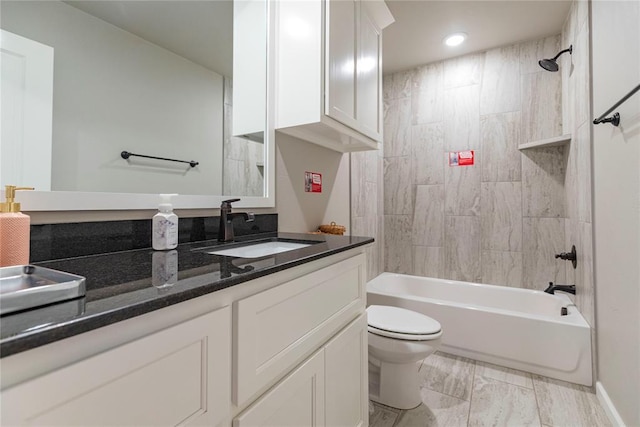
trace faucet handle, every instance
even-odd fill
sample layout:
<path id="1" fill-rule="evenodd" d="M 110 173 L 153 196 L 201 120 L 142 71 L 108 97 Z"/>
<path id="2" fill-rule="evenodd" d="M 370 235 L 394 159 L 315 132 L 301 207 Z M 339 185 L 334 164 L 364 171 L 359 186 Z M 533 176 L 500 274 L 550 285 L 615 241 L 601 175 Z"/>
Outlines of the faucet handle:
<path id="1" fill-rule="evenodd" d="M 221 207 L 231 207 L 231 203 L 233 203 L 242 200 L 238 198 L 234 198 L 236 199 L 231 199 L 222 201 Z"/>

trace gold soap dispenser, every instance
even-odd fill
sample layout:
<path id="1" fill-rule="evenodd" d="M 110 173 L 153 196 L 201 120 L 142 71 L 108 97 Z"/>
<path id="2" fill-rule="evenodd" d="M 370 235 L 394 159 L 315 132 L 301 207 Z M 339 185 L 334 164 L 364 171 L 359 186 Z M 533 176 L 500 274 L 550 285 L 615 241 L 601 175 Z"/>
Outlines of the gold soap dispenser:
<path id="1" fill-rule="evenodd" d="M 20 212 L 20 203 L 15 202 L 15 194 L 16 190 L 32 190 L 35 188 L 27 187 L 18 187 L 10 185 L 5 185 L 5 202 L 0 203 L 0 267 L 16 265 L 27 265 L 29 261 L 30 229 L 30 217 Z"/>

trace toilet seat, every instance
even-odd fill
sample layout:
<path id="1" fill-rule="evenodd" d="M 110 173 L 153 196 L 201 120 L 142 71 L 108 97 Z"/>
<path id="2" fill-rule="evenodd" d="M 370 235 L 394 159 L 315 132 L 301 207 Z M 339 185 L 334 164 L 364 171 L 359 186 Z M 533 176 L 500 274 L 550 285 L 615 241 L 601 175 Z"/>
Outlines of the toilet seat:
<path id="1" fill-rule="evenodd" d="M 442 334 L 442 329 L 440 324 L 436 320 L 417 312 L 397 307 L 372 305 L 367 308 L 368 324 L 368 331 L 376 335 L 391 338 L 404 340 L 417 341 L 433 340 L 439 338 Z"/>

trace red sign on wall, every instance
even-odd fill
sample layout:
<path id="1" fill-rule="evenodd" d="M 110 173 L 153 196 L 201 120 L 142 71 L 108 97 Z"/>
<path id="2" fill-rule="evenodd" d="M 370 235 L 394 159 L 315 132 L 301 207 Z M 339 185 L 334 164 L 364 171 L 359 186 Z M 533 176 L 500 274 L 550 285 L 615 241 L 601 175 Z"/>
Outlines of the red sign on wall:
<path id="1" fill-rule="evenodd" d="M 310 172 L 306 171 L 305 174 L 305 192 L 322 193 L 322 174 L 314 172 Z"/>
<path id="2" fill-rule="evenodd" d="M 474 165 L 474 161 L 475 155 L 473 150 L 466 150 L 468 151 L 449 152 L 449 166 L 467 166 Z"/>

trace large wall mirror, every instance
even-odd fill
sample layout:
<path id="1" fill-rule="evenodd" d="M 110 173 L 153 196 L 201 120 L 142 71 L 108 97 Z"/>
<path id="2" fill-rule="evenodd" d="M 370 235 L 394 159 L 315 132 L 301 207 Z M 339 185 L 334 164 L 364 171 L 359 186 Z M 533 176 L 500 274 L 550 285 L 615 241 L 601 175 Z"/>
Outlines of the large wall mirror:
<path id="1" fill-rule="evenodd" d="M 159 0 L 2 1 L 0 12 L 2 35 L 2 128 L 0 185 L 36 186 L 36 192 L 21 192 L 19 198 L 26 210 L 152 209 L 158 204 L 157 193 L 177 193 L 176 208 L 217 208 L 222 198 L 242 197 L 241 207 L 273 207 L 273 141 L 267 105 L 268 77 L 269 13 L 267 0 Z"/>

